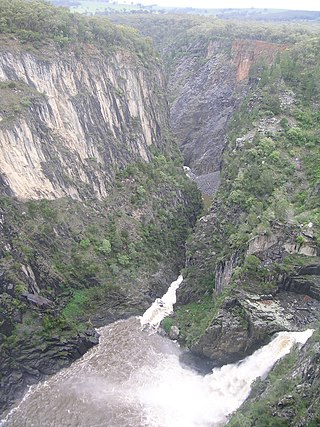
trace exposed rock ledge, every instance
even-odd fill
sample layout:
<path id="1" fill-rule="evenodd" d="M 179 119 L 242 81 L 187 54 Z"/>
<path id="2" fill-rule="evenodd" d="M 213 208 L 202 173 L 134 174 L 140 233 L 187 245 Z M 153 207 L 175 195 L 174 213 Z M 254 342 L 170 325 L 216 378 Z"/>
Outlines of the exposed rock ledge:
<path id="1" fill-rule="evenodd" d="M 21 398 L 26 389 L 27 385 L 34 384 L 48 375 L 55 373 L 59 370 L 68 366 L 75 360 L 82 356 L 88 350 L 99 342 L 99 336 L 94 330 L 90 330 L 71 338 L 62 339 L 58 336 L 53 337 L 49 340 L 36 343 L 34 341 L 24 342 L 18 342 L 13 351 L 11 352 L 10 357 L 5 353 L 0 353 L 0 361 L 2 377 L 0 383 L 2 392 L 0 395 L 0 413 L 11 403 L 15 400 Z"/>
<path id="2" fill-rule="evenodd" d="M 191 350 L 202 354 L 220 364 L 232 363 L 250 354 L 256 349 L 267 342 L 274 333 L 286 330 L 300 330 L 316 321 L 317 315 L 320 311 L 320 301 L 303 294 L 298 295 L 292 292 L 281 292 L 274 297 L 270 295 L 259 295 L 247 293 L 240 293 L 234 298 L 227 299 L 222 307 L 205 332 Z"/>

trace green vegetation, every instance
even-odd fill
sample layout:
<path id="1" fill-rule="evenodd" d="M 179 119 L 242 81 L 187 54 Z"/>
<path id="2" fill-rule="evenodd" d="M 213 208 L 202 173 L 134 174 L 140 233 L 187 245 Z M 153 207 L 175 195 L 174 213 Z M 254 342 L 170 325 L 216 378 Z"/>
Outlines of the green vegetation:
<path id="1" fill-rule="evenodd" d="M 319 117 L 320 37 L 301 35 L 294 46 L 279 54 L 272 66 L 259 61 L 250 71 L 250 80 L 256 84 L 229 123 L 228 134 L 228 146 L 224 153 L 221 185 L 214 197 L 209 220 L 198 225 L 196 232 L 188 241 L 187 256 L 190 261 L 185 273 L 188 288 L 185 292 L 191 302 L 195 311 L 202 309 L 202 298 L 209 297 L 214 305 L 215 294 L 212 289 L 216 267 L 231 260 L 236 254 L 237 264 L 230 283 L 252 293 L 275 293 L 282 274 L 292 273 L 300 262 L 304 263 L 307 257 L 282 255 L 278 262 L 259 258 L 259 254 L 245 256 L 250 241 L 257 237 L 266 243 L 275 237 L 291 244 L 297 251 L 308 246 L 315 248 L 319 243 L 320 230 L 319 165 L 320 146 L 319 142 L 320 128 Z M 201 331 L 194 334 L 193 330 L 199 328 L 203 332 L 208 324 L 190 317 L 187 312 L 181 311 L 180 326 L 182 335 L 187 343 L 194 343 L 194 336 L 201 335 Z M 305 232 L 311 222 L 313 237 L 306 237 Z M 298 35 L 293 31 L 288 37 Z M 208 317 L 212 313 L 208 307 Z"/>
<path id="2" fill-rule="evenodd" d="M 181 329 L 182 333 L 180 338 L 189 348 L 196 342 L 206 328 L 217 313 L 216 306 L 215 302 L 213 301 L 211 297 L 204 297 L 201 301 L 196 303 L 192 303 L 182 306 L 176 313 L 177 319 L 177 323 Z"/>
<path id="3" fill-rule="evenodd" d="M 91 17 L 85 17 L 81 15 L 72 13 L 65 8 L 52 6 L 49 2 L 42 0 L 2 0 L 0 4 L 0 34 L 10 34 L 18 37 L 21 42 L 31 42 L 33 46 L 38 47 L 51 41 L 62 47 L 73 44 L 87 43 L 93 43 L 106 51 L 104 52 L 117 50 L 121 47 L 127 49 L 138 52 L 141 58 L 146 58 L 154 53 L 151 42 L 146 39 L 142 39 L 134 29 L 115 25 L 105 18 Z"/>
<path id="4" fill-rule="evenodd" d="M 247 224 L 238 231 L 238 239 L 248 240 L 245 234 L 259 232 L 262 226 L 267 231 L 275 221 L 287 222 L 290 218 L 290 223 L 313 222 L 317 227 L 320 225 L 317 219 L 316 211 L 319 206 L 319 200 L 313 196 L 315 187 L 318 183 L 318 159 L 319 153 L 318 134 L 320 129 L 317 117 L 319 113 L 317 107 L 310 107 L 320 94 L 318 83 L 313 84 L 318 72 L 320 61 L 319 41 L 312 40 L 312 49 L 307 42 L 297 46 L 290 52 L 283 53 L 272 67 L 263 73 L 268 76 L 259 85 L 255 96 L 262 100 L 251 107 L 245 102 L 231 126 L 229 134 L 231 147 L 237 147 L 236 139 L 246 131 L 243 124 L 250 130 L 260 120 L 262 127 L 270 128 L 269 135 L 255 134 L 253 138 L 247 138 L 240 149 L 230 150 L 225 157 L 224 181 L 225 185 L 220 194 L 226 201 L 229 207 L 236 205 L 247 219 Z M 277 97 L 289 90 L 294 90 L 296 98 L 293 105 L 285 105 L 285 99 L 281 109 L 272 110 L 272 119 L 265 119 L 264 109 L 270 110 L 270 93 Z M 304 74 L 301 68 L 307 66 L 308 71 Z M 283 123 L 289 123 L 292 125 L 283 128 Z M 313 88 L 312 93 L 309 89 L 310 84 Z M 250 113 L 244 113 L 249 108 Z M 280 122 L 281 128 L 276 125 Z M 245 115 L 247 120 L 242 120 Z"/>
<path id="5" fill-rule="evenodd" d="M 162 326 L 164 330 L 168 335 L 170 331 L 170 330 L 172 326 L 176 325 L 176 323 L 174 319 L 170 317 L 166 317 L 162 322 Z"/>
<path id="6" fill-rule="evenodd" d="M 225 291 L 218 295 L 211 296 L 211 295 L 204 296 L 201 300 L 184 305 L 178 308 L 176 312 L 176 316 L 174 319 L 176 323 L 181 329 L 180 339 L 190 348 L 194 345 L 215 317 L 224 301 L 232 292 L 232 288 L 228 287 Z"/>
<path id="7" fill-rule="evenodd" d="M 108 301 L 109 296 L 118 290 L 116 285 L 109 284 L 103 286 L 95 287 L 84 289 L 74 291 L 72 298 L 64 308 L 61 315 L 59 319 L 63 319 L 69 323 L 77 325 L 79 321 L 83 323 L 84 314 L 85 312 L 85 318 L 88 319 L 88 324 L 79 324 L 80 329 L 85 328 L 85 326 L 90 325 L 90 317 L 94 316 L 96 313 L 97 304 L 101 304 Z"/>
<path id="8" fill-rule="evenodd" d="M 40 94 L 35 90 L 31 88 L 26 84 L 21 82 L 13 81 L 8 81 L 6 82 L 0 82 L 0 95 L 1 97 L 0 114 L 2 118 L 1 125 L 12 119 L 25 110 L 31 105 L 33 100 L 40 99 L 44 96 Z"/>
<path id="9" fill-rule="evenodd" d="M 283 9 L 255 8 L 246 9 L 228 8 L 227 9 L 211 8 L 178 7 L 172 6 L 161 6 L 154 4 L 145 5 L 138 2 L 132 2 L 129 4 L 125 2 L 105 2 L 101 0 L 51 0 L 52 3 L 58 6 L 68 7 L 80 13 L 93 14 L 112 14 L 116 13 L 127 14 L 138 14 L 142 15 L 155 13 L 158 14 L 172 13 L 177 14 L 190 15 L 213 16 L 222 19 L 231 19 L 260 21 L 276 21 L 315 20 L 319 20 L 320 12 L 304 11 L 292 11 Z"/>
<path id="10" fill-rule="evenodd" d="M 140 162 L 130 165 L 117 174 L 116 181 L 108 197 L 103 201 L 78 202 L 70 199 L 29 201 L 24 204 L 5 196 L 0 199 L 0 212 L 6 212 L 10 221 L 4 237 L 8 243 L 0 262 L 0 266 L 5 276 L 5 283 L 12 283 L 11 296 L 5 292 L 1 294 L 0 336 L 4 339 L 6 348 L 32 333 L 38 341 L 55 333 L 67 334 L 84 330 L 99 311 L 104 313 L 116 306 L 120 313 L 139 312 L 140 302 L 144 297 L 141 281 L 156 272 L 161 264 L 179 270 L 184 258 L 184 243 L 201 208 L 201 197 L 194 184 L 187 179 L 182 171 L 179 158 L 172 159 L 156 152 L 151 163 Z M 39 295 L 54 302 L 46 308 L 30 307 L 23 295 L 29 289 L 23 270 L 23 265 L 31 265 L 40 285 Z M 24 319 L 19 327 L 4 322 L 6 318 L 12 319 L 19 315 L 27 319 L 28 327 L 24 327 Z M 136 306 L 127 307 L 129 298 L 137 301 Z"/>
<path id="11" fill-rule="evenodd" d="M 250 108 L 251 112 L 247 116 L 248 129 L 257 123 L 257 118 L 263 119 L 264 97 L 270 97 L 270 93 L 275 84 L 279 84 L 279 91 L 283 93 L 289 88 L 295 91 L 296 97 L 295 105 L 291 107 L 283 106 L 280 112 L 272 113 L 273 123 L 284 120 L 291 123 L 290 127 L 275 128 L 268 137 L 256 133 L 252 139 L 247 139 L 240 150 L 229 151 L 226 155 L 224 174 L 225 186 L 221 192 L 228 205 L 237 205 L 247 218 L 247 227 L 239 230 L 246 242 L 245 234 L 257 232 L 263 227 L 268 230 L 275 221 L 288 222 L 299 224 L 303 217 L 303 222 L 312 222 L 319 227 L 316 211 L 319 206 L 319 199 L 313 196 L 318 181 L 318 159 L 319 153 L 318 134 L 320 129 L 317 117 L 319 113 L 317 107 L 310 107 L 320 94 L 318 85 L 314 83 L 312 94 L 308 89 L 310 81 L 313 82 L 317 74 L 320 63 L 320 51 L 316 48 L 319 42 L 312 41 L 313 48 L 309 50 L 309 44 L 304 43 L 294 48 L 290 57 L 288 52 L 284 53 L 270 69 L 268 79 L 259 86 L 257 96 L 262 96 L 262 102 Z M 243 126 L 242 118 L 248 106 L 245 102 L 230 130 L 230 143 L 234 147 Z M 303 73 L 301 68 L 306 66 L 308 60 L 308 72 Z"/>
<path id="12" fill-rule="evenodd" d="M 249 401 L 245 402 L 241 408 L 241 412 L 233 415 L 227 425 L 231 427 L 238 427 L 242 426 L 255 427 L 272 427 L 277 426 L 300 425 L 317 426 L 320 420 L 320 416 L 319 409 L 316 402 L 312 401 L 316 396 L 311 397 L 309 385 L 304 385 L 304 380 L 297 366 L 298 358 L 300 350 L 295 348 L 277 364 L 265 380 L 258 379 L 254 384 Z M 319 339 L 319 331 L 313 335 L 308 344 L 307 350 L 304 351 L 311 362 L 314 357 L 314 345 Z M 306 423 L 309 414 L 310 405 L 313 407 L 312 412 L 312 420 Z M 285 416 L 288 409 L 290 412 L 290 420 Z M 315 359 L 312 363 L 317 363 Z"/>
<path id="13" fill-rule="evenodd" d="M 75 5 L 70 5 L 71 10 L 78 11 L 76 12 L 81 13 L 103 15 L 107 15 L 111 13 L 120 13 L 141 12 L 152 10 L 152 6 L 144 6 L 140 3 L 136 4 L 115 3 L 111 2 L 106 3 L 105 1 L 97 0 L 77 0 Z M 63 6 L 67 5 L 68 1 L 60 0 L 54 0 L 53 3 L 60 6 L 63 2 Z"/>
<path id="14" fill-rule="evenodd" d="M 151 37 L 163 56 L 165 62 L 168 66 L 173 68 L 180 59 L 184 57 L 198 60 L 199 67 L 203 66 L 208 60 L 208 42 L 214 42 L 219 43 L 220 47 L 231 56 L 232 41 L 241 39 L 258 40 L 281 44 L 292 44 L 306 40 L 319 31 L 319 26 L 302 23 L 288 23 L 278 24 L 267 22 L 249 22 L 218 19 L 211 17 L 181 14 L 169 14 L 161 15 L 157 14 L 119 15 L 114 14 L 109 16 L 112 21 L 120 24 L 124 24 L 138 29 L 144 36 Z"/>

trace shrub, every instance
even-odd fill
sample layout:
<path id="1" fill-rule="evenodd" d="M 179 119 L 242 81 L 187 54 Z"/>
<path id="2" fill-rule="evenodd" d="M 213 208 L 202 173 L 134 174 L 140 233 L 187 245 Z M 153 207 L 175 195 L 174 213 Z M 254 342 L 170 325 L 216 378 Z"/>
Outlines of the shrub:
<path id="1" fill-rule="evenodd" d="M 176 323 L 174 319 L 170 317 L 165 317 L 162 322 L 162 326 L 164 330 L 168 335 L 172 326 L 176 325 Z"/>
<path id="2" fill-rule="evenodd" d="M 90 245 L 90 241 L 87 237 L 86 239 L 82 239 L 79 244 L 82 250 L 83 249 L 87 249 Z"/>
<path id="3" fill-rule="evenodd" d="M 103 239 L 97 249 L 98 251 L 104 255 L 106 255 L 110 253 L 111 251 L 111 244 L 109 240 L 107 239 Z"/>

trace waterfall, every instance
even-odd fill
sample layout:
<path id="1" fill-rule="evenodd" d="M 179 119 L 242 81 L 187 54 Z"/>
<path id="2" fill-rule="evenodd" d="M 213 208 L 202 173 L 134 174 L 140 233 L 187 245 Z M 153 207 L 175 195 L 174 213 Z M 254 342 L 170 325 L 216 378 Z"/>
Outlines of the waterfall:
<path id="1" fill-rule="evenodd" d="M 312 331 L 297 333 L 280 333 L 272 342 L 238 364 L 226 365 L 219 369 L 214 369 L 212 373 L 202 377 L 182 368 L 174 357 L 169 357 L 158 364 L 155 372 L 145 371 L 151 377 L 144 387 L 139 389 L 139 400 L 143 403 L 146 413 L 146 422 L 143 426 L 154 427 L 212 427 L 223 426 L 227 421 L 228 415 L 238 408 L 248 395 L 253 381 L 257 376 L 265 376 L 276 361 L 290 351 L 293 344 L 297 342 L 303 344 L 311 336 Z"/>
<path id="2" fill-rule="evenodd" d="M 153 303 L 146 311 L 140 319 L 140 321 L 142 328 L 149 326 L 150 327 L 156 329 L 158 328 L 162 320 L 173 312 L 173 306 L 176 302 L 176 292 L 183 280 L 183 276 L 181 274 L 176 281 L 172 282 L 168 290 L 163 296 L 162 298 L 157 298 Z"/>
<path id="3" fill-rule="evenodd" d="M 157 366 L 157 371 L 152 373 L 154 380 L 140 390 L 139 395 L 146 409 L 147 417 L 146 427 L 216 427 L 224 425 L 227 421 L 229 415 L 241 405 L 249 395 L 253 381 L 259 377 L 265 378 L 276 362 L 290 352 L 294 344 L 305 344 L 313 333 L 312 328 L 302 332 L 279 332 L 272 341 L 240 362 L 213 369 L 212 373 L 203 377 L 184 370 L 175 358 L 170 357 Z M 176 301 L 175 293 L 183 279 L 180 275 L 178 280 L 172 283 L 168 291 L 161 299 L 157 299 L 140 319 L 141 325 L 157 328 L 164 317 L 172 313 L 173 305 Z"/>
<path id="4" fill-rule="evenodd" d="M 119 321 L 99 329 L 101 343 L 89 351 L 80 359 L 47 380 L 31 388 L 24 398 L 0 423 L 4 427 L 177 427 L 213 427 L 222 426 L 226 423 L 228 415 L 238 408 L 248 396 L 252 382 L 259 376 L 265 377 L 276 361 L 288 353 L 295 343 L 304 344 L 312 334 L 312 330 L 301 332 L 280 332 L 271 342 L 240 362 L 213 369 L 211 373 L 203 376 L 190 369 L 185 369 L 180 363 L 179 358 L 182 352 L 177 344 L 157 334 L 151 334 L 144 328 L 156 329 L 163 318 L 171 312 L 176 299 L 176 291 L 183 279 L 181 275 L 170 287 L 167 293 L 160 299 L 156 300 L 141 318 L 135 318 Z"/>

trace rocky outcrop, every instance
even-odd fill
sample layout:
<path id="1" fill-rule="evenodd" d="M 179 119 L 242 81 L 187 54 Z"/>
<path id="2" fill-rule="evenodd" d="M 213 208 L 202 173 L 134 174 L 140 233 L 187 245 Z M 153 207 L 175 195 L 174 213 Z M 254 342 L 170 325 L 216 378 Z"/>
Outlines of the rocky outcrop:
<path id="1" fill-rule="evenodd" d="M 169 335 L 168 333 L 170 339 L 175 340 L 177 340 L 179 336 L 179 332 L 180 332 L 178 327 L 173 325 L 173 327 L 172 325 L 169 331 Z"/>
<path id="2" fill-rule="evenodd" d="M 9 85 L 9 92 L 21 92 L 22 99 L 19 105 L 23 111 L 11 118 L 11 111 L 3 111 L 0 120 L 0 174 L 6 192 L 22 199 L 56 198 L 67 196 L 77 199 L 88 197 L 104 198 L 108 193 L 108 188 L 117 171 L 131 162 L 141 160 L 148 162 L 150 158 L 150 145 L 163 150 L 163 132 L 167 127 L 167 116 L 162 73 L 160 68 L 150 60 L 148 67 L 139 60 L 135 53 L 120 49 L 115 53 L 105 55 L 92 45 L 85 46 L 85 51 L 79 54 L 72 50 L 60 51 L 53 45 L 42 51 L 27 51 L 17 43 L 4 41 L 0 51 L 0 83 Z M 32 89 L 32 93 L 24 94 L 25 85 Z M 154 97 L 155 91 L 160 96 Z"/>
<path id="3" fill-rule="evenodd" d="M 268 64 L 272 64 L 275 59 L 277 54 L 282 51 L 288 48 L 288 46 L 279 44 L 271 43 L 259 40 L 234 40 L 232 43 L 232 52 L 233 62 L 236 67 L 236 78 L 238 82 L 239 82 L 248 78 L 251 66 L 261 60 Z"/>
<path id="4" fill-rule="evenodd" d="M 247 244 L 247 249 L 242 252 L 229 250 L 230 255 L 225 255 L 222 260 L 217 259 L 218 251 L 224 234 L 215 206 L 209 214 L 199 220 L 195 230 L 194 239 L 189 242 L 187 263 L 188 274 L 178 293 L 178 303 L 183 304 L 199 301 L 213 289 L 213 300 L 217 299 L 220 293 L 232 294 L 222 304 L 217 314 L 202 333 L 192 345 L 192 350 L 222 364 L 236 361 L 244 357 L 269 340 L 273 333 L 284 330 L 302 330 L 309 324 L 315 324 L 318 317 L 319 307 L 319 268 L 315 256 L 317 252 L 314 238 L 304 235 L 302 244 L 297 243 L 303 231 L 303 227 L 275 223 L 272 231 L 267 234 L 253 237 Z M 281 265 L 288 257 L 287 244 L 297 247 L 296 253 L 301 256 L 300 247 L 313 248 L 312 256 L 303 258 L 306 267 L 296 267 L 290 272 L 271 270 L 274 264 Z M 265 273 L 261 272 L 252 280 L 243 275 L 238 282 L 234 275 L 236 268 L 240 273 L 247 257 L 252 257 L 265 269 Z M 212 236 L 219 231 L 221 240 L 215 239 L 212 245 Z M 208 277 L 212 277 L 210 286 Z M 232 290 L 228 289 L 232 283 Z"/>
<path id="5" fill-rule="evenodd" d="M 224 260 L 219 263 L 216 268 L 215 275 L 215 290 L 218 294 L 220 293 L 230 284 L 232 275 L 234 269 L 237 265 L 239 260 L 239 253 L 235 252 L 235 253 L 231 255 L 230 259 Z"/>
<path id="6" fill-rule="evenodd" d="M 235 298 L 226 299 L 219 311 L 197 343 L 193 345 L 192 350 L 208 357 L 220 364 L 231 363 L 243 358 L 267 342 L 275 332 L 301 330 L 311 323 L 316 324 L 320 307 L 319 300 L 310 298 L 308 294 L 300 291 L 298 296 L 292 287 L 291 292 L 281 293 L 275 296 L 269 295 L 259 295 L 248 293 L 241 293 Z"/>
<path id="7" fill-rule="evenodd" d="M 295 226 L 287 224 L 274 223 L 272 232 L 256 235 L 248 241 L 247 255 L 254 255 L 256 254 L 265 260 L 274 261 L 283 259 L 284 254 L 294 254 L 303 255 L 307 257 L 317 257 L 318 252 L 317 246 L 314 237 L 313 224 L 311 223 L 306 226 L 303 225 Z"/>
<path id="8" fill-rule="evenodd" d="M 301 294 L 309 296 L 309 297 L 320 301 L 320 264 L 315 264 L 313 265 L 309 265 L 300 269 L 298 272 L 298 274 L 290 277 L 285 277 L 279 287 L 281 291 L 286 291 L 293 292 L 297 294 Z"/>
<path id="9" fill-rule="evenodd" d="M 224 247 L 225 225 L 232 218 L 237 218 L 237 213 L 228 211 L 228 218 L 219 216 L 219 201 L 217 200 L 209 213 L 198 220 L 193 237 L 187 244 L 187 275 L 178 292 L 178 303 L 182 305 L 198 303 L 201 311 L 202 299 L 211 295 L 219 305 L 219 298 L 227 298 L 217 308 L 218 312 L 207 324 L 203 331 L 196 337 L 183 330 L 181 335 L 190 340 L 192 350 L 222 364 L 236 361 L 246 356 L 268 341 L 275 332 L 286 330 L 303 330 L 310 324 L 316 324 L 319 310 L 319 273 L 316 243 L 314 239 L 311 224 L 305 227 L 274 222 L 272 230 L 267 233 L 257 235 L 249 240 L 246 247 L 235 251 L 231 248 Z M 246 262 L 250 258 L 257 262 L 261 268 L 260 273 L 256 270 L 253 280 L 244 274 Z M 297 265 L 290 264 L 290 257 L 292 253 L 287 251 L 288 244 L 296 248 L 294 255 L 301 257 L 297 261 Z M 310 252 L 308 256 L 300 251 L 302 247 Z M 290 268 L 281 267 L 282 263 L 287 264 Z M 220 255 L 221 248 L 224 248 L 224 256 Z M 304 263 L 306 267 L 299 267 L 299 263 Z"/>
<path id="10" fill-rule="evenodd" d="M 99 342 L 99 336 L 96 331 L 92 330 L 75 336 L 71 336 L 63 338 L 59 336 L 54 336 L 49 339 L 38 342 L 36 338 L 30 339 L 29 343 L 23 342 L 17 342 L 14 348 L 8 356 L 7 351 L 2 351 L 0 355 L 1 373 L 1 377 L 0 384 L 1 388 L 0 401 L 0 412 L 15 400 L 21 398 L 26 389 L 27 385 L 33 384 L 58 370 L 68 366 L 75 360 L 82 356 L 86 351 Z"/>
<path id="11" fill-rule="evenodd" d="M 261 257 L 265 260 L 269 259 L 271 261 L 282 260 L 285 254 L 294 254 L 303 255 L 307 257 L 316 257 L 318 253 L 317 245 L 312 236 L 308 236 L 304 235 L 300 227 L 279 224 L 275 224 L 273 232 L 269 234 L 261 234 L 252 238 L 248 243 L 247 255 L 257 255 Z"/>

